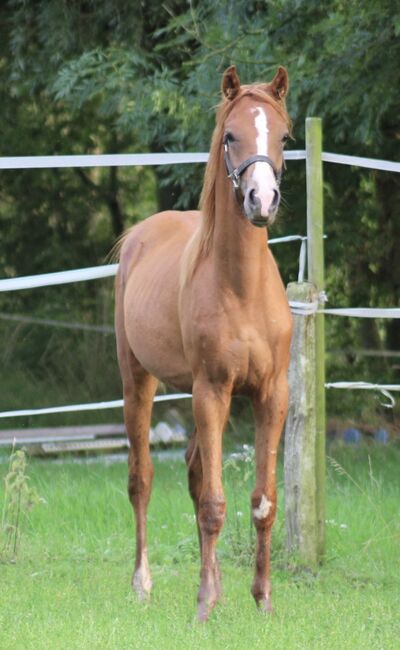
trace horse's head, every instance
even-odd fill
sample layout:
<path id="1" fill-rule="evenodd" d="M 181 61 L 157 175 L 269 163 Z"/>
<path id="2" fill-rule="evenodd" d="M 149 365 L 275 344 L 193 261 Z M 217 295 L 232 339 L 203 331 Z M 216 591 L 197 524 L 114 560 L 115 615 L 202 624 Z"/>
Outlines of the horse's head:
<path id="1" fill-rule="evenodd" d="M 224 149 L 225 165 L 245 217 L 255 226 L 262 227 L 273 223 L 280 201 L 279 185 L 284 163 L 283 150 L 290 133 L 290 121 L 286 112 L 284 99 L 288 90 L 288 76 L 285 68 L 280 67 L 271 83 L 242 86 L 234 65 L 224 72 L 222 83 L 222 91 L 225 98 L 224 104 L 226 112 L 222 133 L 222 145 Z"/>

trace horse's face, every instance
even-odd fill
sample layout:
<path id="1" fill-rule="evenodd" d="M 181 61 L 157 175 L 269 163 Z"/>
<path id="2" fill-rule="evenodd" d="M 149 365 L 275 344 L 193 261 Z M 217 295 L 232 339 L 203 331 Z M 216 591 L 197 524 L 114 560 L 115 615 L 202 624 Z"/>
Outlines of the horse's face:
<path id="1" fill-rule="evenodd" d="M 284 163 L 283 150 L 289 135 L 288 125 L 283 116 L 269 103 L 247 93 L 233 106 L 225 122 L 224 135 L 225 156 L 228 155 L 228 167 L 230 162 L 232 167 L 240 173 L 235 177 L 230 175 L 243 202 L 243 213 L 253 225 L 261 227 L 270 225 L 275 219 L 280 201 L 279 181 Z M 284 78 L 277 81 L 282 84 L 275 89 L 276 98 L 282 98 L 287 90 L 287 74 Z M 265 86 L 272 95 L 274 82 Z"/>
<path id="2" fill-rule="evenodd" d="M 259 156 L 265 158 L 262 160 L 254 159 L 238 178 L 239 187 L 243 200 L 243 211 L 248 220 L 256 226 L 267 226 L 274 221 L 280 201 L 279 180 L 283 164 L 283 149 L 288 136 L 288 131 L 286 123 L 272 106 L 249 96 L 244 96 L 232 110 L 225 124 L 224 142 L 228 150 L 233 167 L 237 168 L 244 162 Z"/>

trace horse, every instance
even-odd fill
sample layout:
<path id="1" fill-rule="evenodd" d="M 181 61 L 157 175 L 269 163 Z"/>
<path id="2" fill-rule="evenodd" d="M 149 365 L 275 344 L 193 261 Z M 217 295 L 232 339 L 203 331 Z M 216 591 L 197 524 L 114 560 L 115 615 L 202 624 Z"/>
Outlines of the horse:
<path id="1" fill-rule="evenodd" d="M 276 467 L 278 446 L 288 407 L 287 375 L 292 328 L 292 321 L 285 290 L 275 261 L 267 245 L 267 227 L 274 222 L 280 201 L 279 185 L 284 163 L 284 145 L 290 134 L 291 124 L 285 105 L 288 83 L 287 70 L 280 66 L 271 82 L 242 85 L 235 66 L 230 66 L 222 76 L 222 100 L 219 106 L 198 211 L 167 211 L 156 214 L 135 225 L 123 235 L 119 250 L 119 268 L 116 279 L 115 323 L 118 359 L 123 387 L 125 425 L 130 444 L 128 463 L 128 492 L 136 520 L 136 556 L 132 585 L 140 599 L 148 599 L 152 585 L 147 553 L 146 516 L 152 486 L 153 470 L 149 445 L 149 432 L 153 400 L 159 381 L 191 394 L 195 428 L 186 453 L 189 491 L 194 504 L 200 545 L 201 565 L 197 612 L 199 621 L 205 621 L 221 595 L 220 572 L 216 554 L 216 543 L 224 521 L 226 506 L 222 481 L 222 440 L 233 394 L 247 395 L 252 403 L 255 419 L 255 487 L 251 497 L 252 518 L 256 529 L 256 566 L 251 591 L 259 609 L 271 612 L 270 555 L 271 530 L 276 514 Z"/>

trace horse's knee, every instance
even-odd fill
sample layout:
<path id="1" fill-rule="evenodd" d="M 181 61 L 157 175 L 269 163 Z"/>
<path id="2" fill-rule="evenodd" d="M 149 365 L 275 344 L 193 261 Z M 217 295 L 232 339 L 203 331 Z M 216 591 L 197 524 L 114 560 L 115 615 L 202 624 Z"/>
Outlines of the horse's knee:
<path id="1" fill-rule="evenodd" d="M 226 501 L 223 495 L 200 499 L 199 510 L 199 525 L 201 530 L 204 534 L 212 536 L 214 535 L 218 535 L 222 528 L 225 519 Z"/>
<path id="2" fill-rule="evenodd" d="M 190 439 L 185 453 L 185 457 L 186 465 L 190 468 L 196 448 L 196 444 L 195 437 L 194 434 Z"/>
<path id="3" fill-rule="evenodd" d="M 151 463 L 146 466 L 147 467 L 138 468 L 134 466 L 129 468 L 128 481 L 128 494 L 129 498 L 132 503 L 142 497 L 149 498 L 150 495 L 154 471 Z"/>
<path id="4" fill-rule="evenodd" d="M 254 524 L 257 530 L 268 530 L 273 524 L 276 514 L 276 496 L 271 496 L 268 498 L 266 494 L 254 493 L 251 500 L 252 506 L 252 515 Z"/>
<path id="5" fill-rule="evenodd" d="M 202 484 L 201 468 L 196 468 L 197 472 L 193 467 L 188 470 L 188 483 L 189 493 L 193 501 L 196 503 L 198 502 L 200 496 Z"/>

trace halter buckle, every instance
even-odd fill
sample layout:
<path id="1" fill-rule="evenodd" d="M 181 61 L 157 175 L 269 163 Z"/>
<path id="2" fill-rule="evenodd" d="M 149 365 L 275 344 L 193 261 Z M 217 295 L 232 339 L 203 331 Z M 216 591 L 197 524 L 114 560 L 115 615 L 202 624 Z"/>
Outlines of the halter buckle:
<path id="1" fill-rule="evenodd" d="M 237 169 L 234 169 L 228 176 L 231 180 L 234 188 L 237 190 L 240 188 L 240 174 L 238 174 Z"/>

